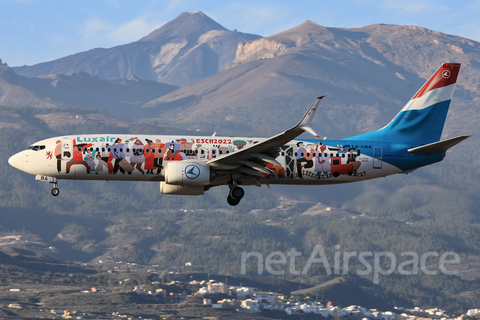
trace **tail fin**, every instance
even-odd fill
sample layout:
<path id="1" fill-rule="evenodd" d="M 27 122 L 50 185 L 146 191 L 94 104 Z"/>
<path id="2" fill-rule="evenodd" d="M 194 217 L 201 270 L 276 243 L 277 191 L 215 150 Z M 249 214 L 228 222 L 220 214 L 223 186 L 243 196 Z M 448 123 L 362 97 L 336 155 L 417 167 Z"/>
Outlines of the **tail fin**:
<path id="1" fill-rule="evenodd" d="M 381 129 L 376 131 L 349 138 L 349 140 L 360 140 L 387 141 L 401 143 L 407 143 L 426 144 L 439 141 L 441 136 L 448 111 L 455 87 L 460 68 L 460 63 L 443 63 L 440 67 L 421 88 L 388 125 Z"/>

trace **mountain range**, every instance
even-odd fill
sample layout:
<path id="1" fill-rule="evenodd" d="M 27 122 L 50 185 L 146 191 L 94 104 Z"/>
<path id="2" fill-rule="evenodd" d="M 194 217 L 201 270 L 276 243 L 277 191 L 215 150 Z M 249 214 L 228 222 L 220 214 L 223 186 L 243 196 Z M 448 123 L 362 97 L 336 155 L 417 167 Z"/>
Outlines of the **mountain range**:
<path id="1" fill-rule="evenodd" d="M 102 79 L 113 78 L 128 78 L 133 75 L 141 79 L 161 82 L 177 86 L 182 86 L 194 81 L 211 75 L 226 68 L 235 58 L 236 47 L 239 42 L 253 40 L 260 36 L 228 30 L 205 15 L 201 11 L 190 13 L 184 12 L 172 21 L 135 42 L 107 49 L 98 48 L 76 54 L 56 60 L 32 66 L 13 68 L 17 74 L 29 77 L 34 77 L 45 74 L 85 72 L 95 75 Z"/>
<path id="2" fill-rule="evenodd" d="M 343 137 L 377 129 L 389 121 L 443 61 L 451 61 L 463 63 L 449 118 L 447 122 L 476 130 L 475 122 L 478 118 L 470 102 L 480 99 L 480 43 L 419 27 L 377 24 L 359 28 L 344 29 L 323 27 L 311 21 L 269 37 L 263 37 L 227 30 L 201 12 L 185 13 L 136 42 L 108 49 L 95 49 L 37 65 L 12 68 L 15 73 L 24 77 L 40 77 L 52 82 L 38 90 L 24 79 L 21 87 L 30 91 L 20 96 L 5 97 L 5 88 L 0 95 L 0 104 L 48 106 L 52 104 L 106 109 L 110 114 L 159 120 L 168 119 L 183 126 L 233 133 L 242 132 L 271 135 L 293 124 L 291 118 L 298 118 L 317 95 L 327 95 L 316 123 L 322 136 Z M 104 81 L 110 88 L 106 90 L 98 84 L 111 77 L 133 77 L 134 81 L 114 79 Z M 156 85 L 146 80 L 151 80 L 178 86 Z M 446 136 L 454 129 L 447 125 Z M 57 80 L 64 85 L 54 87 Z M 98 88 L 86 92 L 84 88 Z M 113 85 L 121 82 L 123 86 Z"/>

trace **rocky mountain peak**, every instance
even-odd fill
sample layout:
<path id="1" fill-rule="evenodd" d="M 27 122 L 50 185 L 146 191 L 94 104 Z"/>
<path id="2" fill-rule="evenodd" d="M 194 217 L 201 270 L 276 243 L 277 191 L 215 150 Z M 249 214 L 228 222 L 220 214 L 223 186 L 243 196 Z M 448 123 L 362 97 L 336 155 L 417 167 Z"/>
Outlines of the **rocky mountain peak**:
<path id="1" fill-rule="evenodd" d="M 181 13 L 178 17 L 152 32 L 138 41 L 142 42 L 161 41 L 174 37 L 185 37 L 189 35 L 199 35 L 212 30 L 228 30 L 216 22 L 200 11 L 195 11 L 191 13 L 185 12 Z"/>
<path id="2" fill-rule="evenodd" d="M 334 39 L 334 35 L 329 29 L 319 25 L 309 20 L 308 20 L 298 26 L 265 38 L 261 38 L 251 41 L 239 43 L 236 54 L 236 58 L 231 66 L 233 66 L 253 60 L 264 59 L 270 58 L 289 53 L 299 48 L 312 43 L 313 45 Z"/>

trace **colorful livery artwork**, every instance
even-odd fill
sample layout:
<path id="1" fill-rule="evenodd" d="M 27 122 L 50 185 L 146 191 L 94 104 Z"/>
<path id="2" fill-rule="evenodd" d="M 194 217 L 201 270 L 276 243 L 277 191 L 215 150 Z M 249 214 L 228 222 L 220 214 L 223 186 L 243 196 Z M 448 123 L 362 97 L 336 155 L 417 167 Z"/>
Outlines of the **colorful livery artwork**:
<path id="1" fill-rule="evenodd" d="M 160 181 L 160 191 L 165 194 L 200 195 L 212 187 L 226 184 L 231 188 L 226 200 L 232 205 L 237 205 L 244 196 L 242 185 L 298 184 L 317 185 L 353 182 L 407 172 L 442 160 L 447 150 L 468 137 L 461 136 L 445 140 L 440 139 L 460 68 L 459 63 L 444 63 L 421 88 L 389 124 L 379 130 L 340 140 L 321 140 L 311 127 L 322 97 L 317 98 L 297 125 L 271 138 L 241 138 L 152 135 L 76 135 L 57 137 L 40 141 L 10 158 L 9 163 L 18 169 L 36 176 L 36 180 L 53 183 L 52 195 L 59 195 L 58 179 L 84 180 L 103 180 Z M 316 138 L 299 140 L 298 136 L 305 132 L 313 134 Z"/>

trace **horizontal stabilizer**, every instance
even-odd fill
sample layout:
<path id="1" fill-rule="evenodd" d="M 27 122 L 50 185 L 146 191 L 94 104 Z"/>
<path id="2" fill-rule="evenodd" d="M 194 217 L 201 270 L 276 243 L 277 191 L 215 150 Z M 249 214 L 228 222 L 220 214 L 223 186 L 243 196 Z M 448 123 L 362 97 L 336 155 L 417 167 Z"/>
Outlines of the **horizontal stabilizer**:
<path id="1" fill-rule="evenodd" d="M 461 136 L 433 143 L 409 149 L 408 148 L 408 152 L 415 154 L 421 154 L 425 155 L 437 153 L 441 153 L 446 151 L 457 144 L 471 136 L 467 135 L 463 135 L 465 136 Z"/>

